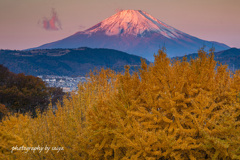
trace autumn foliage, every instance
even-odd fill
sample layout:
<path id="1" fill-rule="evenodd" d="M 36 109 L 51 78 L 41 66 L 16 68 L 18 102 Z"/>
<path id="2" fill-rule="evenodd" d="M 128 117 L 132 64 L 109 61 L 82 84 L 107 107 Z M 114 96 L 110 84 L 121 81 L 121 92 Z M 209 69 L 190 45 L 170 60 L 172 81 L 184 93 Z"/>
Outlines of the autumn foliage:
<path id="1" fill-rule="evenodd" d="M 4 120 L 0 125 L 0 159 L 113 159 L 163 159 L 177 160 L 226 159 L 240 159 L 240 71 L 230 72 L 225 65 L 216 65 L 212 51 L 208 55 L 204 50 L 199 50 L 199 58 L 193 60 L 171 61 L 162 49 L 158 51 L 154 63 L 149 66 L 143 61 L 140 71 L 131 75 L 127 66 L 124 74 L 117 74 L 110 70 L 106 70 L 91 73 L 88 81 L 79 85 L 78 93 L 72 93 L 71 98 L 65 98 L 62 107 L 59 103 L 57 110 L 50 109 L 43 114 L 38 114 L 37 118 L 19 114 Z M 22 151 L 11 151 L 11 147 L 16 146 L 36 146 L 65 147 L 59 152 L 50 149 L 49 153 L 44 152 L 30 151 L 26 153 Z"/>

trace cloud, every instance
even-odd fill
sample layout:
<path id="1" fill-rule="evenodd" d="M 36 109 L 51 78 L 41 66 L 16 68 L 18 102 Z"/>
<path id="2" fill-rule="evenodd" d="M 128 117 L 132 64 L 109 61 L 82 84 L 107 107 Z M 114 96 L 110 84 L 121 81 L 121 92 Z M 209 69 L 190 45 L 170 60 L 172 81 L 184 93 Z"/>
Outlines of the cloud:
<path id="1" fill-rule="evenodd" d="M 49 19 L 45 17 L 43 18 L 42 23 L 43 27 L 45 30 L 56 31 L 62 29 L 60 20 L 59 19 L 55 10 L 56 9 L 52 9 L 52 12 L 51 19 Z"/>

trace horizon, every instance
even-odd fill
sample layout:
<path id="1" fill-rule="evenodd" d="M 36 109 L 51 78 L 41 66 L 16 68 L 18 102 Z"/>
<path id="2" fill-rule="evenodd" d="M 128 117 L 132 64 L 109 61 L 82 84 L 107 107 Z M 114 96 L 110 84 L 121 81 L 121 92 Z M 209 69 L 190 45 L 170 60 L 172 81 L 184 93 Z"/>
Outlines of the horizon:
<path id="1" fill-rule="evenodd" d="M 24 0 L 20 2 L 16 0 L 12 0 L 8 1 L 0 1 L 0 19 L 1 23 L 0 38 L 0 49 L 22 50 L 36 47 L 48 43 L 62 39 L 89 28 L 109 17 L 122 10 L 141 10 L 146 12 L 163 22 L 183 32 L 204 40 L 213 41 L 226 44 L 231 47 L 240 48 L 240 43 L 239 39 L 240 35 L 240 22 L 236 21 L 240 12 L 238 8 L 240 5 L 240 1 L 228 0 L 213 0 L 209 2 L 208 0 L 199 1 L 183 0 L 181 3 L 176 0 L 170 2 L 166 1 L 159 1 L 151 0 L 147 2 L 142 0 L 138 1 L 134 0 L 130 1 L 115 2 L 108 0 L 104 0 L 99 3 L 98 1 L 94 0 L 90 2 L 85 0 L 80 2 L 73 0 L 67 2 L 62 0 L 53 0 L 49 1 L 45 0 L 33 2 L 29 0 Z M 11 14 L 9 11 L 11 8 Z"/>

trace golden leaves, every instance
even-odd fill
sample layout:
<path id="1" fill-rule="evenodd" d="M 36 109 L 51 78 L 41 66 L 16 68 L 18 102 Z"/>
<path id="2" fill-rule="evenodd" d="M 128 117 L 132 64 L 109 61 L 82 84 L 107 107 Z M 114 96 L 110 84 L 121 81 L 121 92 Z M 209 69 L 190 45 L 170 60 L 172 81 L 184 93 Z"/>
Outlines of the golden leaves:
<path id="1" fill-rule="evenodd" d="M 63 157 L 66 159 L 189 159 L 193 160 L 198 159 L 236 159 L 240 157 L 240 75 L 239 70 L 234 74 L 227 70 L 225 66 L 217 66 L 212 51 L 209 55 L 204 51 L 200 49 L 198 58 L 189 62 L 185 59 L 182 61 L 171 61 L 161 49 L 157 55 L 155 55 L 155 63 L 149 66 L 142 60 L 142 67 L 139 73 L 130 74 L 127 66 L 125 74 L 117 74 L 110 70 L 101 70 L 101 72 L 92 72 L 87 82 L 79 84 L 79 89 L 77 94 L 72 93 L 71 98 L 67 99 L 65 96 L 63 107 L 58 103 L 58 110 L 49 110 L 43 114 L 39 113 L 37 118 L 33 119 L 26 117 L 18 116 L 13 116 L 1 123 L 1 129 L 6 130 L 8 134 L 14 136 L 18 135 L 21 140 L 27 145 L 54 145 L 66 148 L 58 153 L 52 152 L 48 154 L 26 154 L 27 158 L 37 157 L 40 159 L 60 159 Z M 18 143 L 16 139 L 12 140 L 20 145 L 20 139 Z M 19 134 L 23 130 L 25 135 Z M 21 155 L 16 154 L 17 158 Z"/>

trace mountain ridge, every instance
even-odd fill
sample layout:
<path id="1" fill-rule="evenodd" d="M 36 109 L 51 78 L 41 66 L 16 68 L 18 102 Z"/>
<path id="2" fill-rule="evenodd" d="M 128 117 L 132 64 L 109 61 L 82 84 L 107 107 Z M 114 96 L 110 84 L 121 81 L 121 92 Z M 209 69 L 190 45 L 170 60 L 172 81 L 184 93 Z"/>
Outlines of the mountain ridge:
<path id="1" fill-rule="evenodd" d="M 240 69 L 240 49 L 236 48 L 231 48 L 229 49 L 217 52 L 214 52 L 214 59 L 224 65 L 228 65 L 228 68 L 233 71 Z M 199 58 L 198 57 L 198 53 L 193 53 L 184 56 L 178 57 L 174 57 L 171 59 L 177 59 L 182 60 L 183 57 L 186 57 L 188 61 L 191 59 Z"/>
<path id="2" fill-rule="evenodd" d="M 7 67 L 11 71 L 15 73 L 24 73 L 28 75 L 38 76 L 39 75 L 48 75 L 71 76 L 84 76 L 89 73 L 90 70 L 98 70 L 102 68 L 109 68 L 120 72 L 124 70 L 124 65 L 132 65 L 131 72 L 135 68 L 139 68 L 141 63 L 141 57 L 135 55 L 131 55 L 120 51 L 109 49 L 94 49 L 86 47 L 83 47 L 75 49 L 40 49 L 24 51 L 12 50 L 0 50 L 0 63 Z"/>

